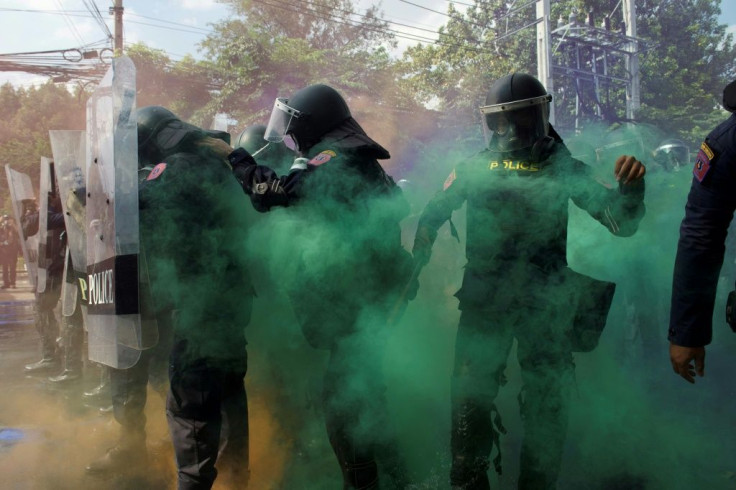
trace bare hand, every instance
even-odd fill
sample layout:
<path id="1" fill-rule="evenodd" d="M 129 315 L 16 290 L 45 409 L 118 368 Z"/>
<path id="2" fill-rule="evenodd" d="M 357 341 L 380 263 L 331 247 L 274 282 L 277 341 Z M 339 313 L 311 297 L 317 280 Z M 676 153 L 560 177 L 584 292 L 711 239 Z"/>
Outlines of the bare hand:
<path id="1" fill-rule="evenodd" d="M 224 141 L 220 139 L 211 137 L 205 137 L 197 142 L 197 146 L 204 147 L 209 149 L 219 157 L 226 159 L 234 149 Z"/>
<path id="2" fill-rule="evenodd" d="M 633 156 L 621 155 L 615 162 L 614 174 L 617 182 L 621 182 L 625 185 L 639 180 L 644 177 L 646 170 L 645 166 Z"/>
<path id="3" fill-rule="evenodd" d="M 680 346 L 670 343 L 670 358 L 674 372 L 682 377 L 687 381 L 691 383 L 695 383 L 695 374 L 701 377 L 704 377 L 705 354 L 705 347 L 688 347 Z M 690 363 L 694 360 L 694 364 Z"/>

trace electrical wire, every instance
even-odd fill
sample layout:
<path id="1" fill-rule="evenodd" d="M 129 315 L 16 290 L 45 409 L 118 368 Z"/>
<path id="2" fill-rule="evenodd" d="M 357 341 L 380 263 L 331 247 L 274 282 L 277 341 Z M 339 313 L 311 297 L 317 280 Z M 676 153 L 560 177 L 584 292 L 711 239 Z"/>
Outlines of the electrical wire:
<path id="1" fill-rule="evenodd" d="M 63 13 L 64 19 L 70 29 L 72 33 L 77 39 L 80 45 L 84 45 L 85 41 L 84 40 L 69 16 L 67 15 L 61 2 L 61 0 L 55 0 L 60 9 Z"/>

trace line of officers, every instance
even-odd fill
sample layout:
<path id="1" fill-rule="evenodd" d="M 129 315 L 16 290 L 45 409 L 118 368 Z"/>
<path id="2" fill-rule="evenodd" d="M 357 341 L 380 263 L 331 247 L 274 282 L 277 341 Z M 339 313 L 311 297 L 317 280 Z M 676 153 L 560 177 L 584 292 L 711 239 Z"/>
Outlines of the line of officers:
<path id="1" fill-rule="evenodd" d="M 175 454 L 179 489 L 207 489 L 223 471 L 236 488 L 246 488 L 249 479 L 248 412 L 244 382 L 247 366 L 245 327 L 250 320 L 255 290 L 244 244 L 249 240 L 244 205 L 287 223 L 288 243 L 266 244 L 265 248 L 285 247 L 288 260 L 271 279 L 286 293 L 307 342 L 330 353 L 323 379 L 322 407 L 327 433 L 347 488 L 411 488 L 423 481 L 407 471 L 387 408 L 382 366 L 389 330 L 418 291 L 420 273 L 429 260 L 439 228 L 467 203 L 466 264 L 461 288 L 456 294 L 461 312 L 456 339 L 452 395 L 450 486 L 455 489 L 489 489 L 490 457 L 501 430 L 494 403 L 514 338 L 523 377 L 522 419 L 524 426 L 518 488 L 535 490 L 556 488 L 565 439 L 574 373 L 573 352 L 593 349 L 604 326 L 615 286 L 571 271 L 565 258 L 569 199 L 617 236 L 632 236 L 644 214 L 644 165 L 633 155 L 622 155 L 610 163 L 618 186 L 599 184 L 588 165 L 572 156 L 548 120 L 551 96 L 535 77 L 517 72 L 494 81 L 480 110 L 487 147 L 456 165 L 438 193 L 428 202 L 419 219 L 412 254 L 402 248 L 400 223 L 410 211 L 400 188 L 378 162 L 391 154 L 362 130 L 340 93 L 326 85 L 311 85 L 275 102 L 268 125 L 248 128 L 231 148 L 228 134 L 191 126 L 163 107 L 153 106 L 137 109 L 141 243 L 146 256 L 160 342 L 129 369 L 109 369 L 113 411 L 121 429 L 119 440 L 104 456 L 88 465 L 87 472 L 104 476 L 146 466 L 145 410 L 147 382 L 166 392 L 166 413 Z M 709 136 L 699 154 L 678 253 L 669 337 L 674 371 L 692 382 L 693 359 L 701 376 L 704 345 L 708 344 L 715 286 L 692 272 L 702 269 L 702 226 L 713 227 L 708 200 L 736 178 L 733 155 L 736 123 L 732 115 L 716 140 Z M 25 368 L 37 372 L 58 366 L 53 340 L 59 335 L 43 312 L 51 311 L 47 303 L 38 308 L 44 359 Z M 69 337 L 60 382 L 80 377 L 81 366 L 79 318 L 62 329 Z M 725 201 L 718 226 L 728 226 L 736 198 L 730 194 Z M 709 270 L 721 269 L 723 250 L 708 256 Z M 719 236 L 707 245 L 718 249 Z M 59 223 L 49 218 L 49 230 Z M 30 220 L 22 226 L 30 234 Z"/>

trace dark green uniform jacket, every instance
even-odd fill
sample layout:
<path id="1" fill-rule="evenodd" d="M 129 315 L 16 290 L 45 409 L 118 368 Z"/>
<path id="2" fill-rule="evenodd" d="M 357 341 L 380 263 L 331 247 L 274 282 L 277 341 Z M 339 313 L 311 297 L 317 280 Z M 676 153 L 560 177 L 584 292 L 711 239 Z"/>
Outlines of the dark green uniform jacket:
<path id="1" fill-rule="evenodd" d="M 617 189 L 608 187 L 596 181 L 587 165 L 573 158 L 561 142 L 556 142 L 541 163 L 522 158 L 509 158 L 487 150 L 458 165 L 445 182 L 444 188 L 427 205 L 419 221 L 419 227 L 426 227 L 433 241 L 440 226 L 451 217 L 452 212 L 467 202 L 467 262 L 462 289 L 457 294 L 462 307 L 487 305 L 503 291 L 525 295 L 524 281 L 531 277 L 548 276 L 567 267 L 566 250 L 569 199 L 616 235 L 628 236 L 634 233 L 644 213 L 644 181 Z"/>

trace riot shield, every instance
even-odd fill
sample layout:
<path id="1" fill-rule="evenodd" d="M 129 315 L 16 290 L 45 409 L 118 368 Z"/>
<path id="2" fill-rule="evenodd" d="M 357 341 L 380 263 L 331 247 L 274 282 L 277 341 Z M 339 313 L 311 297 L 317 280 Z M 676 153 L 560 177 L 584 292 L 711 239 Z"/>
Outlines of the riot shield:
<path id="1" fill-rule="evenodd" d="M 135 67 L 129 58 L 122 56 L 115 59 L 87 104 L 87 151 L 86 166 L 87 186 L 86 209 L 87 239 L 88 335 L 90 359 L 118 368 L 130 367 L 138 358 L 133 351 L 152 347 L 159 341 L 155 321 L 143 322 L 140 314 L 138 266 L 139 262 L 137 152 L 137 128 L 133 113 L 135 106 Z"/>
<path id="2" fill-rule="evenodd" d="M 74 130 L 53 130 L 49 132 L 54 159 L 56 173 L 67 235 L 68 255 L 65 265 L 64 280 L 62 287 L 62 315 L 71 317 L 79 302 L 82 306 L 82 312 L 86 326 L 87 293 L 86 260 L 86 227 L 85 214 L 86 191 L 85 182 L 86 136 L 84 131 Z"/>
<path id="3" fill-rule="evenodd" d="M 26 174 L 13 170 L 8 163 L 5 166 L 8 185 L 10 192 L 14 216 L 20 236 L 20 240 L 25 266 L 32 289 L 35 291 L 38 283 L 37 278 L 38 254 L 38 233 L 25 237 L 23 232 L 22 219 L 25 214 L 37 211 L 37 203 L 30 177 Z"/>
<path id="4" fill-rule="evenodd" d="M 47 288 L 49 276 L 47 271 L 52 262 L 52 257 L 50 256 L 52 235 L 47 230 L 50 195 L 56 193 L 54 182 L 55 178 L 54 171 L 54 162 L 49 158 L 42 156 L 40 166 L 39 202 L 38 239 L 38 270 L 37 274 L 38 282 L 36 289 L 37 293 L 44 293 Z"/>

